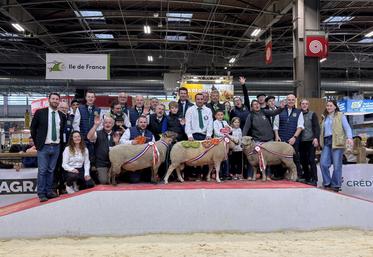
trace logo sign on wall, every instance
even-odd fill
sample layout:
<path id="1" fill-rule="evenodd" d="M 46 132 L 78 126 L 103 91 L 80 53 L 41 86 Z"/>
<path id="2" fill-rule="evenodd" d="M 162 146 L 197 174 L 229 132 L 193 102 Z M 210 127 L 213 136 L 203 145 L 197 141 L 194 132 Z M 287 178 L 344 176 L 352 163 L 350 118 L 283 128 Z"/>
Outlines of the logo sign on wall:
<path id="1" fill-rule="evenodd" d="M 52 54 L 46 53 L 46 79 L 69 79 L 80 80 L 84 79 L 91 80 L 110 80 L 110 55 L 104 54 Z"/>
<path id="2" fill-rule="evenodd" d="M 359 100 L 347 99 L 349 100 L 345 100 L 339 101 L 337 103 L 339 108 L 341 112 L 345 112 L 351 114 L 355 114 L 353 113 L 360 114 L 366 114 L 373 113 L 373 100 Z"/>
<path id="3" fill-rule="evenodd" d="M 265 63 L 267 64 L 271 64 L 272 62 L 272 38 L 270 37 L 266 40 L 265 49 Z"/>
<path id="4" fill-rule="evenodd" d="M 308 35 L 310 36 L 306 36 L 306 47 L 305 56 L 310 57 L 316 57 L 323 58 L 327 57 L 328 53 L 328 41 L 325 35 Z"/>

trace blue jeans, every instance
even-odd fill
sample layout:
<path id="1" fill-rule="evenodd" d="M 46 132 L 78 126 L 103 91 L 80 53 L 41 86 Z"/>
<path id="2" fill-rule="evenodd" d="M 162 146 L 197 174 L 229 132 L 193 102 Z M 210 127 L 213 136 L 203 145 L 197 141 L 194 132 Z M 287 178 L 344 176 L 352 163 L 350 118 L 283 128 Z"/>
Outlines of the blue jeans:
<path id="1" fill-rule="evenodd" d="M 324 146 L 321 155 L 320 162 L 320 166 L 323 179 L 323 185 L 328 186 L 340 188 L 342 183 L 342 162 L 344 150 L 343 148 L 332 149 L 332 137 L 324 137 Z M 333 165 L 333 173 L 331 178 L 329 169 L 332 163 Z"/>
<path id="2" fill-rule="evenodd" d="M 60 145 L 45 145 L 37 152 L 38 166 L 37 189 L 37 193 L 39 197 L 46 196 L 52 193 L 53 181 L 53 173 L 56 165 L 60 150 Z"/>

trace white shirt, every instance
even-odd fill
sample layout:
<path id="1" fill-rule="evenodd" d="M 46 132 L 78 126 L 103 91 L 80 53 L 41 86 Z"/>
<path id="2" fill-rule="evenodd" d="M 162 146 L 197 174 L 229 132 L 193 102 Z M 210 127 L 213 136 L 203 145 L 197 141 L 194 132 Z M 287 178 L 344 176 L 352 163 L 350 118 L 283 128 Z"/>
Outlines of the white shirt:
<path id="1" fill-rule="evenodd" d="M 75 169 L 82 168 L 84 164 L 84 176 L 89 176 L 90 164 L 88 149 L 86 148 L 85 147 L 84 155 L 79 151 L 75 151 L 74 155 L 70 153 L 69 147 L 70 146 L 66 147 L 63 153 L 63 159 L 62 166 L 66 171 L 70 172 Z"/>
<path id="2" fill-rule="evenodd" d="M 78 107 L 74 115 L 74 119 L 72 125 L 74 131 L 80 131 L 80 121 L 81 117 L 80 112 Z M 70 113 L 73 113 L 72 107 L 70 110 Z"/>
<path id="3" fill-rule="evenodd" d="M 202 106 L 202 117 L 203 123 L 204 125 L 202 130 L 199 125 L 198 107 L 195 104 L 187 109 L 185 117 L 185 132 L 188 137 L 193 137 L 192 135 L 195 133 L 199 133 L 204 134 L 209 137 L 211 137 L 213 132 L 213 121 L 211 109 L 206 107 L 207 106 Z"/>
<path id="4" fill-rule="evenodd" d="M 235 146 L 232 150 L 232 151 L 237 152 L 242 151 L 241 142 L 242 144 L 242 132 L 241 128 L 232 128 L 232 135 L 231 137 L 239 142 L 237 143 L 239 144 L 235 145 Z"/>
<path id="5" fill-rule="evenodd" d="M 226 126 L 229 126 L 227 122 L 228 121 L 223 120 L 221 121 L 215 120 L 213 123 L 214 137 L 224 137 L 224 134 L 219 131 Z"/>
<path id="6" fill-rule="evenodd" d="M 48 107 L 48 125 L 47 136 L 45 142 L 45 144 L 57 143 L 56 144 L 60 143 L 60 118 L 59 114 L 57 110 L 54 110 L 52 108 Z M 52 139 L 52 114 L 53 110 L 55 112 L 55 115 L 56 131 L 57 138 L 54 142 Z"/>
<path id="7" fill-rule="evenodd" d="M 298 119 L 297 125 L 297 129 L 298 128 L 304 129 L 304 121 L 303 112 L 300 112 Z M 276 115 L 273 126 L 273 130 L 278 130 L 279 128 L 279 115 Z M 292 111 L 292 109 L 287 109 L 288 113 L 288 115 L 289 117 Z"/>
<path id="8" fill-rule="evenodd" d="M 134 140 L 130 140 L 130 129 L 127 129 L 122 136 L 119 143 L 122 144 L 132 144 L 132 141 Z M 152 140 L 152 142 L 155 142 L 155 139 L 153 135 Z"/>

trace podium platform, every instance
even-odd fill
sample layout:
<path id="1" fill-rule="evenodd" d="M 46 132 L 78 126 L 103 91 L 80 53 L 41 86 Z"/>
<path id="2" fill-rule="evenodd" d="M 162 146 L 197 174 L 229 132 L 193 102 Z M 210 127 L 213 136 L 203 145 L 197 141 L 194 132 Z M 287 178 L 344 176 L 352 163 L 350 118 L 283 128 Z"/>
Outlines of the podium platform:
<path id="1" fill-rule="evenodd" d="M 167 185 L 137 184 L 121 184 L 116 187 L 110 186 L 102 186 L 53 199 L 45 203 L 41 203 L 35 198 L 0 208 L 0 238 L 31 238 L 73 236 L 122 236 L 155 233 L 229 232 L 264 232 L 288 230 L 309 230 L 343 228 L 352 228 L 368 230 L 373 230 L 373 221 L 371 217 L 373 210 L 373 202 L 352 197 L 320 189 L 300 183 L 285 181 L 256 182 L 238 181 L 231 181 L 223 183 L 203 182 L 171 183 Z"/>

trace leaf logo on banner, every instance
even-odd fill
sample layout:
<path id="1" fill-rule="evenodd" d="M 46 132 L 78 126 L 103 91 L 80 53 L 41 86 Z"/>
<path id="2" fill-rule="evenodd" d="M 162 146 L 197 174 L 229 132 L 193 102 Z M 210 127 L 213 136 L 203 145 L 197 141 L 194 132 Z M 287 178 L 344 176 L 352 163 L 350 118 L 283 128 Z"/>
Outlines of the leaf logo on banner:
<path id="1" fill-rule="evenodd" d="M 48 63 L 48 68 L 49 72 L 56 72 L 65 70 L 65 66 L 63 62 L 59 62 L 55 60 L 52 62 L 48 62 L 47 65 Z"/>

